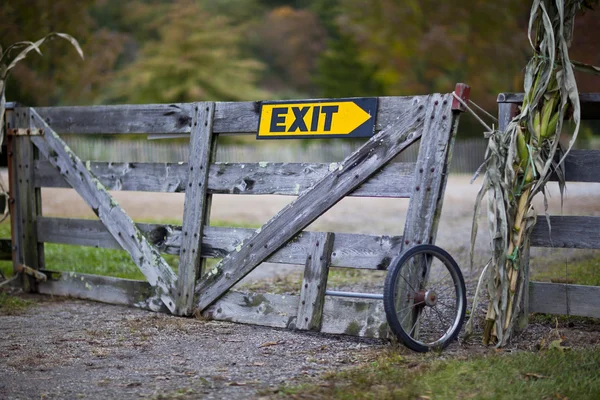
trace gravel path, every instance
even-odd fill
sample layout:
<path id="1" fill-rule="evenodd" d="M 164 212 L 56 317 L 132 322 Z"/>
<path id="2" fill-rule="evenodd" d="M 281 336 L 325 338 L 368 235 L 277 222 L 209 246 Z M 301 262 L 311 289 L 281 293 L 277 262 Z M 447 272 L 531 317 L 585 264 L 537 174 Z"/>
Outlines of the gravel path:
<path id="1" fill-rule="evenodd" d="M 246 399 L 258 393 L 271 394 L 282 384 L 302 381 L 328 370 L 351 366 L 387 346 L 382 341 L 307 333 L 213 321 L 188 319 L 117 306 L 74 300 L 52 300 L 46 297 L 34 297 L 36 305 L 20 315 L 0 315 L 0 398 L 5 399 L 108 399 L 165 398 Z"/>

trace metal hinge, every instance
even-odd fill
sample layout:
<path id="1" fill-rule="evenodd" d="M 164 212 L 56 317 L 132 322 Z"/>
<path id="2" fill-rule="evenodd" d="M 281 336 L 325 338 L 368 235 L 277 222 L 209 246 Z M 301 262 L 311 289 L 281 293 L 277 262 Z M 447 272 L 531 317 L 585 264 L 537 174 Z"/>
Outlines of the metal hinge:
<path id="1" fill-rule="evenodd" d="M 11 129 L 8 129 L 8 133 L 9 135 L 18 136 L 42 136 L 45 134 L 44 133 L 43 129 L 27 128 L 28 129 L 22 128 L 15 128 Z"/>

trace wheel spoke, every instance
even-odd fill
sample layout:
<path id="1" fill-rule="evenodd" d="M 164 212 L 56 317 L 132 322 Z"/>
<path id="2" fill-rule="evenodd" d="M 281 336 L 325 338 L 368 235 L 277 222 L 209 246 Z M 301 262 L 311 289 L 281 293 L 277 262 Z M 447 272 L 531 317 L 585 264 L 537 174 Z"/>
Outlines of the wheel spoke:
<path id="1" fill-rule="evenodd" d="M 439 311 L 436 307 L 431 307 L 436 314 L 437 314 L 438 318 L 442 324 L 446 324 L 448 322 L 446 322 L 444 317 Z M 450 327 L 453 325 L 449 324 L 448 323 L 448 327 Z"/>
<path id="2" fill-rule="evenodd" d="M 403 275 L 400 275 L 402 278 L 413 292 L 417 292 L 412 286 L 406 279 Z"/>
<path id="3" fill-rule="evenodd" d="M 422 315 L 423 315 L 423 312 L 420 312 L 414 324 L 409 333 L 409 336 L 411 336 L 413 332 L 420 320 Z"/>
<path id="4" fill-rule="evenodd" d="M 413 308 L 421 304 L 423 304 L 426 302 L 422 301 L 421 302 L 415 303 L 409 306 L 397 311 L 397 314 L 400 314 L 401 312 L 410 308 Z"/>

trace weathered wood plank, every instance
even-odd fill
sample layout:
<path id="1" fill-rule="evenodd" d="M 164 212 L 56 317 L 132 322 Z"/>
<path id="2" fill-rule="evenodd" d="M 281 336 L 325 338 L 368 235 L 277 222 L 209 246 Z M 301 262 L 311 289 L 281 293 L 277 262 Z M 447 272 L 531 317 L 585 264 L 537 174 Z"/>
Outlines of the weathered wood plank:
<path id="1" fill-rule="evenodd" d="M 191 129 L 192 111 L 193 103 L 171 104 L 127 105 L 68 107 L 47 107 L 37 108 L 38 112 L 53 129 L 58 133 L 101 134 L 120 134 L 143 133 L 151 134 L 170 133 L 176 134 L 189 133 Z M 213 129 L 213 133 L 242 133 L 255 134 L 258 128 L 260 102 L 218 102 L 216 105 Z M 403 113 L 412 108 L 414 101 L 422 102 L 425 96 L 415 96 L 413 97 L 380 97 L 375 130 L 381 130 L 392 122 L 399 113 Z"/>
<path id="2" fill-rule="evenodd" d="M 415 183 L 414 192 L 410 199 L 406 219 L 404 231 L 404 249 L 424 243 L 434 244 L 441 212 L 448 171 L 458 119 L 458 113 L 454 115 L 452 109 L 452 96 L 434 95 L 426 111 L 424 133 L 420 143 L 415 172 Z M 422 267 L 421 263 L 411 264 L 410 282 L 398 290 L 409 291 L 409 287 L 420 287 L 424 272 L 416 269 Z M 417 315 L 411 307 L 403 304 L 404 313 L 413 313 L 409 318 L 401 316 L 401 320 L 408 326 L 414 326 L 413 322 Z M 406 293 L 398 296 L 398 298 L 410 299 L 414 297 Z"/>
<path id="3" fill-rule="evenodd" d="M 144 133 L 150 134 L 157 133 L 189 133 L 191 128 L 192 112 L 193 103 L 180 103 L 174 104 L 122 105 L 96 106 L 39 107 L 35 109 L 48 125 L 57 133 L 98 134 L 108 134 L 112 133 L 119 134 Z"/>
<path id="4" fill-rule="evenodd" d="M 154 311 L 169 312 L 154 289 L 149 283 L 141 281 L 69 272 L 61 272 L 44 270 L 43 272 L 50 278 L 46 281 L 39 284 L 39 293 L 58 296 L 67 296 L 82 299 L 141 308 Z"/>
<path id="5" fill-rule="evenodd" d="M 331 258 L 331 266 L 340 267 L 385 270 L 393 258 L 401 252 L 402 236 L 382 236 L 358 234 L 336 233 Z M 41 242 L 80 245 L 93 247 L 121 249 L 121 247 L 108 231 L 101 221 L 43 217 L 38 219 L 37 225 L 39 238 Z M 254 229 L 217 227 L 205 226 L 203 232 L 202 257 L 211 258 L 221 258 L 232 252 L 255 233 Z M 163 253 L 180 255 L 182 231 L 181 226 L 152 224 L 137 224 L 138 228 L 152 245 Z M 268 262 L 290 264 L 303 264 L 316 232 L 304 231 L 267 259 Z"/>
<path id="6" fill-rule="evenodd" d="M 441 213 L 444 191 L 447 180 L 448 168 L 451 159 L 453 143 L 458 121 L 458 114 L 454 115 L 451 109 L 452 95 L 433 95 L 426 112 L 424 133 L 420 143 L 420 148 L 415 170 L 415 182 L 414 193 L 410 200 L 406 218 L 404 233 L 404 243 L 408 246 L 424 243 L 434 243 L 437 227 Z"/>
<path id="7" fill-rule="evenodd" d="M 581 115 L 582 119 L 600 119 L 600 93 L 580 93 L 579 97 L 581 105 Z M 524 93 L 502 93 L 498 95 L 497 102 L 500 103 L 511 103 L 522 104 L 524 97 Z"/>
<path id="8" fill-rule="evenodd" d="M 325 302 L 323 313 L 323 321 L 321 329 L 323 333 L 341 334 L 384 339 L 388 338 L 388 326 L 382 300 L 363 300 L 333 297 L 327 296 Z"/>
<path id="9" fill-rule="evenodd" d="M 8 176 L 9 182 L 9 206 L 11 229 L 12 255 L 13 273 L 16 273 L 16 269 L 19 264 L 23 264 L 20 254 L 20 249 L 22 245 L 21 220 L 21 210 L 17 207 L 19 195 L 19 191 L 17 187 L 18 181 L 17 173 L 18 165 L 16 158 L 16 142 L 15 137 L 11 135 L 7 135 L 6 139 L 7 149 Z M 15 110 L 6 110 L 7 129 L 14 127 L 15 119 Z"/>
<path id="10" fill-rule="evenodd" d="M 538 247 L 572 248 L 587 249 L 600 249 L 600 217 L 596 216 L 550 216 L 551 228 L 551 236 L 545 218 L 539 217 L 531 235 L 531 246 Z"/>
<path id="11" fill-rule="evenodd" d="M 83 163 L 33 109 L 29 108 L 34 126 L 44 130 L 44 136 L 32 136 L 32 140 L 42 154 L 60 171 L 62 175 L 91 207 L 123 249 L 127 251 L 152 286 L 160 290 L 162 299 L 172 313 L 175 309 L 175 303 L 171 293 L 176 279 L 175 274 L 159 253 L 140 232 L 130 218 L 114 200 L 105 188 L 86 167 Z"/>
<path id="12" fill-rule="evenodd" d="M 600 287 L 594 286 L 572 285 L 536 282 L 530 282 L 529 287 L 529 298 L 530 312 L 551 314 L 572 315 L 578 316 L 600 318 Z"/>
<path id="13" fill-rule="evenodd" d="M 600 175 L 598 172 L 600 169 L 600 150 L 571 150 L 565 159 L 565 179 L 569 182 L 592 182 L 596 183 L 600 182 Z"/>
<path id="14" fill-rule="evenodd" d="M 280 328 L 286 328 L 293 329 L 295 325 L 297 309 L 299 300 L 299 296 L 268 294 L 246 293 L 231 291 L 224 296 L 204 311 L 203 316 L 213 319 L 241 323 L 266 326 Z"/>
<path id="15" fill-rule="evenodd" d="M 297 295 L 284 295 L 245 293 L 230 291 L 205 310 L 203 316 L 214 319 L 240 323 L 291 329 L 296 328 L 298 306 L 300 299 Z M 324 306 L 322 326 L 320 332 L 377 338 L 387 338 L 387 324 L 382 301 L 345 299 L 326 297 Z"/>
<path id="16" fill-rule="evenodd" d="M 90 170 L 108 190 L 167 192 L 175 193 L 184 192 L 188 182 L 188 163 L 125 163 L 89 162 Z M 35 187 L 69 188 L 70 186 L 56 169 L 47 161 L 40 160 L 35 163 Z"/>
<path id="17" fill-rule="evenodd" d="M 39 207 L 41 203 L 37 197 L 40 193 L 34 187 L 34 148 L 30 136 L 19 136 L 13 139 L 16 145 L 14 153 L 15 157 L 16 179 L 14 188 L 17 193 L 15 205 L 20 211 L 17 223 L 21 225 L 18 229 L 20 237 L 16 238 L 21 263 L 35 269 L 40 269 L 40 254 L 37 235 L 36 220 L 41 211 Z M 15 128 L 29 129 L 33 127 L 28 109 L 16 109 L 14 117 Z M 35 291 L 37 286 L 35 278 L 28 277 L 27 291 Z"/>
<path id="18" fill-rule="evenodd" d="M 298 309 L 296 328 L 303 330 L 314 330 L 319 331 L 321 326 L 323 309 L 331 254 L 334 241 L 334 233 L 324 233 L 313 234 L 314 237 L 312 245 L 312 249 L 308 255 L 305 266 Z"/>
<path id="19" fill-rule="evenodd" d="M 178 273 L 177 290 L 177 314 L 182 315 L 190 315 L 192 311 L 195 283 L 200 270 L 203 229 L 206 222 L 206 191 L 210 161 L 210 153 L 212 142 L 212 124 L 215 106 L 213 102 L 196 103 L 192 123 L 192 131 L 190 143 L 188 188 L 185 197 L 183 223 L 183 232 Z"/>
<path id="20" fill-rule="evenodd" d="M 322 214 L 355 189 L 394 157 L 420 137 L 422 133 L 425 104 L 429 102 L 429 97 L 416 99 L 412 109 L 401 110 L 396 121 L 373 137 L 340 164 L 337 171 L 332 171 L 310 189 L 304 192 L 267 223 L 237 251 L 228 255 L 208 274 L 198 284 L 196 290 L 198 296 L 197 307 L 202 310 L 212 303 L 263 261 Z"/>
<path id="21" fill-rule="evenodd" d="M 517 115 L 518 111 L 518 106 L 513 103 L 498 103 L 498 130 L 504 130 L 515 116 Z"/>
<path id="22" fill-rule="evenodd" d="M 250 133 L 255 134 L 258 129 L 258 125 L 260 102 L 221 102 L 216 105 L 214 128 L 215 133 Z M 378 131 L 384 128 L 395 120 L 398 114 L 404 113 L 411 109 L 414 101 L 421 102 L 425 96 L 416 96 L 412 97 L 378 97 L 379 104 L 376 122 L 375 130 Z"/>
<path id="23" fill-rule="evenodd" d="M 288 195 L 296 195 L 309 188 L 333 169 L 339 168 L 337 163 L 326 164 L 312 163 L 266 163 L 215 163 L 210 166 L 208 185 L 208 194 L 238 194 L 261 195 L 265 194 Z M 91 162 L 89 168 L 108 190 L 148 191 L 155 192 L 184 192 L 188 186 L 188 163 L 175 164 L 169 163 L 119 163 Z M 392 163 L 387 165 L 380 171 L 349 195 L 360 197 L 390 197 L 409 198 L 414 187 L 414 175 L 415 163 Z M 35 161 L 35 187 L 70 187 L 48 161 Z"/>

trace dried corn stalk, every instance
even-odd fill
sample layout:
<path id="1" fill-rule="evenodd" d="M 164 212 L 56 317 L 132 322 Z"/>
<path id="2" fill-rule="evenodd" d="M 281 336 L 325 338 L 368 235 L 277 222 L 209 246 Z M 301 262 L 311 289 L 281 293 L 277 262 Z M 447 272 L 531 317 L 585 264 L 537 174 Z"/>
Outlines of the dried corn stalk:
<path id="1" fill-rule="evenodd" d="M 2 146 L 4 138 L 5 120 L 5 107 L 6 103 L 5 94 L 6 83 L 9 76 L 10 72 L 21 60 L 25 59 L 29 52 L 34 51 L 41 55 L 40 46 L 47 40 L 54 37 L 59 37 L 68 41 L 74 46 L 80 56 L 83 58 L 83 53 L 77 41 L 70 35 L 62 33 L 52 33 L 35 42 L 25 41 L 14 43 L 3 51 L 0 45 L 0 146 Z M 0 181 L 0 196 L 8 196 L 1 180 Z M 9 209 L 6 207 L 3 215 L 0 220 L 5 220 Z M 16 56 L 11 58 L 11 53 L 19 51 Z"/>
<path id="2" fill-rule="evenodd" d="M 526 68 L 524 101 L 519 113 L 504 130 L 491 132 L 486 153 L 484 180 L 476 202 L 471 241 L 471 261 L 477 229 L 477 217 L 483 197 L 487 194 L 489 227 L 492 240 L 492 259 L 484 270 L 485 276 L 479 281 L 486 284 L 490 300 L 484 328 L 483 341 L 487 344 L 506 345 L 511 335 L 519 310 L 520 301 L 524 290 L 524 256 L 530 233 L 536 221 L 536 214 L 531 203 L 534 196 L 540 192 L 545 195 L 545 186 L 553 171 L 558 175 L 561 197 L 564 189 L 563 161 L 576 139 L 580 124 L 580 107 L 578 91 L 568 51 L 572 38 L 575 15 L 580 9 L 591 6 L 591 1 L 575 0 L 534 0 L 529 21 L 529 38 L 534 53 Z M 574 122 L 571 140 L 565 152 L 559 151 L 559 138 L 565 118 L 571 118 Z M 473 327 L 469 323 L 468 332 Z"/>

